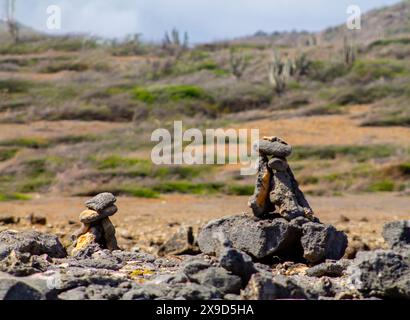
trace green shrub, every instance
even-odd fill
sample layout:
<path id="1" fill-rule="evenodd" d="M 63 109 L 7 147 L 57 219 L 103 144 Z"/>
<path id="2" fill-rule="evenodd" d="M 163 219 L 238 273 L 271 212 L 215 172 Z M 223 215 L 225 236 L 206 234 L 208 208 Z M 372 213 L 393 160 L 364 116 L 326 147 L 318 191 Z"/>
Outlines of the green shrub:
<path id="1" fill-rule="evenodd" d="M 5 161 L 6 161 L 13 158 L 15 156 L 19 149 L 13 148 L 8 148 L 6 149 L 0 149 L 0 162 Z"/>
<path id="2" fill-rule="evenodd" d="M 118 193 L 130 196 L 142 198 L 159 198 L 159 194 L 153 190 L 148 188 L 132 187 L 124 187 L 118 191 Z"/>
<path id="3" fill-rule="evenodd" d="M 366 60 L 356 61 L 353 66 L 352 71 L 353 78 L 357 81 L 366 82 L 373 81 L 381 78 L 390 79 L 397 77 L 409 75 L 409 72 L 403 64 L 396 60 L 388 60 L 384 59 L 382 60 Z"/>
<path id="4" fill-rule="evenodd" d="M 97 168 L 101 170 L 108 169 L 124 168 L 128 168 L 137 165 L 143 164 L 146 165 L 150 165 L 149 161 L 135 158 L 127 158 L 116 155 L 112 155 L 101 159 L 95 160 L 97 163 Z"/>
<path id="5" fill-rule="evenodd" d="M 85 71 L 89 69 L 89 67 L 87 64 L 79 62 L 56 62 L 48 65 L 41 69 L 40 72 L 47 73 L 57 73 L 61 71 L 70 71 L 81 72 Z"/>
<path id="6" fill-rule="evenodd" d="M 15 139 L 0 141 L 0 146 L 15 147 L 28 148 L 37 149 L 46 148 L 48 147 L 50 143 L 48 140 L 40 138 L 19 138 Z"/>
<path id="7" fill-rule="evenodd" d="M 228 185 L 226 189 L 226 193 L 230 195 L 247 196 L 251 196 L 254 192 L 254 186 L 250 185 Z"/>
<path id="8" fill-rule="evenodd" d="M 28 195 L 23 194 L 19 193 L 0 193 L 0 202 L 9 201 L 27 201 L 31 199 L 32 198 Z"/>
<path id="9" fill-rule="evenodd" d="M 370 159 L 381 158 L 389 157 L 395 153 L 395 148 L 383 145 L 371 145 L 369 146 L 300 146 L 295 148 L 291 159 L 298 160 L 303 160 L 312 158 L 319 159 L 335 159 L 338 157 L 351 157 L 359 161 L 365 161 Z"/>
<path id="10" fill-rule="evenodd" d="M 372 192 L 390 192 L 395 190 L 395 184 L 393 181 L 389 180 L 382 180 L 384 181 L 380 181 L 372 183 L 368 188 L 367 191 Z"/>
<path id="11" fill-rule="evenodd" d="M 221 191 L 224 185 L 220 183 L 195 183 L 184 181 L 175 181 L 173 182 L 164 182 L 157 185 L 153 188 L 156 191 L 162 193 L 173 193 L 194 194 L 204 194 L 215 193 Z"/>
<path id="12" fill-rule="evenodd" d="M 350 67 L 345 64 L 341 62 L 330 62 L 326 63 L 322 61 L 315 61 L 311 64 L 311 68 L 309 74 L 309 78 L 315 80 L 323 82 L 329 82 L 346 75 L 350 72 Z"/>
<path id="13" fill-rule="evenodd" d="M 405 45 L 409 45 L 410 43 L 410 38 L 398 38 L 394 39 L 385 39 L 377 40 L 371 43 L 369 46 L 370 49 L 374 47 L 383 46 L 387 46 L 392 44 Z"/>
<path id="14" fill-rule="evenodd" d="M 29 90 L 32 85 L 31 83 L 25 80 L 10 79 L 2 80 L 0 78 L 0 92 L 13 93 L 25 93 Z"/>
<path id="15" fill-rule="evenodd" d="M 155 102 L 167 102 L 172 101 L 177 102 L 183 100 L 207 100 L 210 98 L 202 88 L 196 86 L 184 85 L 169 85 L 167 86 L 153 87 L 149 88 L 145 88 L 137 87 L 132 90 L 132 95 L 134 99 L 140 101 L 151 104 Z"/>

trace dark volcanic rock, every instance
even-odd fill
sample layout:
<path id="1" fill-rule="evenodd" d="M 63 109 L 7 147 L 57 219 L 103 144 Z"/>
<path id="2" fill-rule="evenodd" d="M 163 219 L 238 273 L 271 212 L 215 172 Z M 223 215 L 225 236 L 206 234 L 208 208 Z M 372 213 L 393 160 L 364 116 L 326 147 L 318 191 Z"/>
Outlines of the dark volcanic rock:
<path id="1" fill-rule="evenodd" d="M 159 248 L 158 253 L 159 256 L 171 255 L 194 254 L 199 252 L 198 246 L 195 246 L 195 242 L 193 232 L 193 227 L 181 227 L 174 235 Z"/>
<path id="2" fill-rule="evenodd" d="M 343 256 L 348 244 L 347 236 L 342 231 L 338 231 L 332 226 L 311 222 L 302 225 L 303 234 L 301 241 L 304 252 L 304 258 L 311 263 L 317 263 L 326 259 L 337 260 L 343 257 Z"/>
<path id="3" fill-rule="evenodd" d="M 6 274 L 0 273 L 0 300 L 42 300 L 46 298 L 40 291 L 23 281 L 18 278 L 13 277 Z"/>
<path id="4" fill-rule="evenodd" d="M 288 251 L 288 252 L 295 251 L 298 245 L 300 236 L 300 229 L 288 223 L 285 219 L 260 220 L 243 215 L 241 216 L 231 216 L 211 221 L 202 228 L 198 237 L 198 243 L 202 252 L 206 254 L 219 254 L 223 246 L 222 242 L 226 239 L 231 243 L 234 248 L 241 250 L 254 257 L 260 259 L 274 254 L 279 255 L 283 252 Z"/>
<path id="5" fill-rule="evenodd" d="M 16 232 L 7 230 L 0 233 L 0 260 L 1 260 L 8 256 L 12 250 L 22 253 L 29 253 L 32 255 L 41 255 L 46 254 L 51 257 L 56 258 L 62 258 L 67 255 L 66 251 L 56 236 L 44 234 L 32 231 L 24 232 Z"/>
<path id="6" fill-rule="evenodd" d="M 0 271 L 4 272 L 20 277 L 28 276 L 37 273 L 46 271 L 48 266 L 50 265 L 47 255 L 39 256 L 32 256 L 28 253 L 23 253 L 12 251 L 7 257 L 0 261 Z"/>
<path id="7" fill-rule="evenodd" d="M 306 274 L 307 276 L 316 277 L 321 277 L 325 276 L 332 277 L 341 277 L 348 266 L 350 262 L 347 260 L 341 260 L 339 261 L 327 261 L 318 265 L 312 267 L 306 270 Z"/>
<path id="8" fill-rule="evenodd" d="M 194 283 L 188 283 L 184 284 L 179 284 L 173 285 L 170 291 L 167 296 L 167 299 L 175 299 L 196 300 L 207 300 L 219 298 L 221 297 L 217 289 L 213 287 L 209 287 L 201 285 Z"/>
<path id="9" fill-rule="evenodd" d="M 350 283 L 366 297 L 395 298 L 403 298 L 410 299 L 410 265 L 406 262 L 404 257 L 398 253 L 388 250 L 375 250 L 377 251 L 359 252 L 352 265 L 348 267 L 347 271 Z"/>
<path id="10" fill-rule="evenodd" d="M 403 221 L 398 221 L 390 222 L 384 225 L 383 230 L 383 236 L 385 240 L 390 246 L 393 250 L 398 249 L 406 249 L 410 251 L 410 220 L 405 220 Z"/>
<path id="11" fill-rule="evenodd" d="M 89 286 L 83 286 L 72 289 L 59 294 L 58 297 L 61 300 L 117 300 L 121 299 L 123 295 L 128 291 L 124 288 L 119 288 L 101 285 L 91 285 Z"/>
<path id="12" fill-rule="evenodd" d="M 101 193 L 90 199 L 85 202 L 85 204 L 87 208 L 98 212 L 112 205 L 116 202 L 116 198 L 113 194 L 109 193 Z"/>
<path id="13" fill-rule="evenodd" d="M 231 274 L 223 268 L 212 267 L 200 271 L 194 274 L 189 276 L 189 279 L 194 282 L 196 282 L 204 286 L 211 287 L 215 287 L 222 295 L 231 293 L 238 294 L 240 291 L 242 283 L 240 277 Z"/>
<path id="14" fill-rule="evenodd" d="M 242 297 L 247 300 L 263 300 L 286 299 L 292 298 L 293 299 L 309 299 L 309 294 L 305 290 L 294 282 L 291 277 L 288 277 L 280 275 L 273 277 L 271 275 L 263 273 L 258 273 L 253 275 L 244 291 L 242 293 Z"/>
<path id="15" fill-rule="evenodd" d="M 182 270 L 183 273 L 189 276 L 197 273 L 201 271 L 210 267 L 211 267 L 210 263 L 207 262 L 201 259 L 193 259 L 186 261 L 186 262 L 183 267 Z"/>
<path id="16" fill-rule="evenodd" d="M 239 250 L 232 248 L 223 248 L 219 256 L 219 264 L 225 269 L 231 272 L 235 275 L 240 276 L 244 283 L 248 282 L 252 274 L 256 273 L 257 271 L 255 267 L 251 257 L 245 253 Z"/>
<path id="17" fill-rule="evenodd" d="M 150 284 L 142 286 L 130 290 L 123 295 L 122 299 L 125 300 L 150 300 L 160 298 L 164 298 L 167 296 L 171 289 L 166 285 L 160 284 Z"/>

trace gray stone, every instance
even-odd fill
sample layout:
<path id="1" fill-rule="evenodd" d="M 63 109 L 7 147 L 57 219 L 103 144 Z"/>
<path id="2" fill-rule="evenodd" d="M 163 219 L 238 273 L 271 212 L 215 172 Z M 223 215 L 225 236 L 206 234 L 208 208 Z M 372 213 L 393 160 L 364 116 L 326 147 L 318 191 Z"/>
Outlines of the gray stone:
<path id="1" fill-rule="evenodd" d="M 291 155 L 292 151 L 292 147 L 288 144 L 282 140 L 278 139 L 275 141 L 263 140 L 259 140 L 257 144 L 257 145 L 254 146 L 255 150 L 256 150 L 263 154 L 268 156 L 272 156 L 281 158 L 285 158 Z"/>
<path id="2" fill-rule="evenodd" d="M 292 279 L 292 278 L 280 275 L 273 277 L 268 275 L 264 273 L 257 273 L 252 276 L 247 286 L 241 294 L 241 297 L 246 300 L 264 300 L 287 299 L 308 299 L 309 295 L 305 291 L 305 290 L 297 285 Z"/>
<path id="3" fill-rule="evenodd" d="M 176 233 L 159 248 L 158 253 L 159 256 L 173 255 L 194 254 L 199 252 L 199 250 L 195 244 L 195 241 L 193 233 L 193 229 L 190 225 L 189 227 L 182 226 Z"/>
<path id="4" fill-rule="evenodd" d="M 350 284 L 359 291 L 366 297 L 393 298 L 401 298 L 410 299 L 410 265 L 406 262 L 404 257 L 398 253 L 390 250 L 375 250 L 377 251 L 359 252 L 351 266 L 348 267 L 347 272 Z"/>
<path id="5" fill-rule="evenodd" d="M 390 222 L 384 225 L 383 230 L 383 236 L 385 240 L 393 250 L 405 249 L 410 251 L 410 220 L 405 220 L 403 221 L 398 221 Z"/>
<path id="6" fill-rule="evenodd" d="M 92 210 L 94 210 L 98 212 L 112 205 L 116 202 L 116 198 L 113 194 L 109 193 L 101 193 L 90 199 L 85 202 L 86 207 Z"/>
<path id="7" fill-rule="evenodd" d="M 219 298 L 221 297 L 219 291 L 215 288 L 197 284 L 195 283 L 187 283 L 185 284 L 179 284 L 173 285 L 170 291 L 167 296 L 168 299 L 174 299 L 195 300 L 209 300 Z"/>
<path id="8" fill-rule="evenodd" d="M 310 222 L 312 223 L 307 223 L 302 226 L 303 234 L 301 242 L 304 252 L 303 256 L 308 261 L 312 263 L 318 263 L 327 259 L 338 260 L 343 257 L 348 244 L 347 236 L 341 231 L 337 231 L 333 226 Z"/>
<path id="9" fill-rule="evenodd" d="M 203 253 L 212 255 L 219 254 L 223 246 L 221 243 L 221 238 L 227 238 L 234 248 L 242 251 L 256 258 L 260 259 L 274 254 L 279 255 L 284 252 L 290 252 L 295 251 L 298 245 L 300 237 L 300 229 L 291 225 L 284 219 L 272 219 L 260 220 L 243 215 L 241 216 L 231 216 L 211 221 L 202 228 L 198 237 L 198 243 L 200 248 Z"/>
<path id="10" fill-rule="evenodd" d="M 346 263 L 342 260 L 339 261 L 341 262 L 333 261 L 327 261 L 323 263 L 319 264 L 308 269 L 305 272 L 307 276 L 316 277 L 325 277 L 323 276 L 332 277 L 341 277 L 348 266 L 348 263 Z"/>
<path id="11" fill-rule="evenodd" d="M 163 298 L 167 296 L 171 289 L 167 286 L 162 284 L 147 284 L 134 289 L 127 292 L 123 295 L 122 299 L 125 300 L 150 300 L 154 299 Z"/>
<path id="12" fill-rule="evenodd" d="M 285 299 L 307 299 L 312 300 L 328 298 L 333 298 L 340 294 L 349 290 L 342 280 L 334 278 L 323 277 L 319 279 L 302 275 L 295 275 L 291 276 L 279 275 L 272 276 L 272 273 L 262 272 L 253 275 L 247 286 L 241 293 L 242 298 L 249 300 L 262 300 Z"/>
<path id="13" fill-rule="evenodd" d="M 207 262 L 201 259 L 192 259 L 194 260 L 187 261 L 184 265 L 182 269 L 182 272 L 187 275 L 189 276 L 197 273 L 201 271 L 210 267 L 212 266 Z"/>
<path id="14" fill-rule="evenodd" d="M 111 216 L 115 214 L 118 210 L 117 206 L 113 205 L 110 205 L 109 207 L 102 209 L 101 210 L 97 212 L 98 211 L 88 210 L 83 212 L 80 216 L 80 222 L 84 224 L 89 224 L 102 220 Z M 89 214 L 84 214 L 84 213 L 88 213 Z M 90 214 L 93 213 L 95 214 Z"/>
<path id="15" fill-rule="evenodd" d="M 251 257 L 245 253 L 239 250 L 232 248 L 224 248 L 218 257 L 220 266 L 229 271 L 233 274 L 240 277 L 244 283 L 248 282 L 252 274 L 256 273 L 257 271 L 255 268 Z"/>
<path id="16" fill-rule="evenodd" d="M 0 300 L 44 300 L 45 298 L 43 294 L 38 290 L 18 278 L 6 275 L 0 273 Z"/>
<path id="17" fill-rule="evenodd" d="M 212 267 L 199 271 L 199 272 L 189 276 L 189 279 L 202 285 L 210 287 L 215 287 L 222 295 L 232 293 L 237 295 L 240 291 L 242 284 L 240 277 L 228 273 L 225 269 L 216 267 Z"/>
<path id="18" fill-rule="evenodd" d="M 124 288 L 118 288 L 109 286 L 99 285 L 90 285 L 88 286 L 84 286 L 78 287 L 61 293 L 57 296 L 61 300 L 120 300 L 127 290 Z"/>
<path id="19" fill-rule="evenodd" d="M 286 160 L 285 160 L 278 158 L 273 158 L 269 160 L 268 165 L 271 169 L 282 172 L 288 171 L 287 170 L 289 166 Z"/>
<path id="20" fill-rule="evenodd" d="M 116 250 L 111 252 L 111 255 L 115 256 L 117 258 L 122 262 L 133 261 L 148 263 L 154 262 L 156 260 L 155 256 L 147 253 L 141 252 L 137 252 Z"/>
<path id="21" fill-rule="evenodd" d="M 28 253 L 23 253 L 12 251 L 7 257 L 0 261 L 0 271 L 4 272 L 20 277 L 28 276 L 37 273 L 46 271 L 48 266 L 50 265 L 47 255 L 41 256 L 32 256 Z"/>
<path id="22" fill-rule="evenodd" d="M 53 235 L 48 235 L 33 231 L 21 232 L 16 232 L 7 230 L 0 233 L 0 260 L 1 260 L 8 256 L 12 250 L 22 253 L 29 253 L 32 255 L 41 255 L 46 254 L 51 257 L 56 258 L 62 258 L 67 255 L 66 251 L 57 237 Z"/>

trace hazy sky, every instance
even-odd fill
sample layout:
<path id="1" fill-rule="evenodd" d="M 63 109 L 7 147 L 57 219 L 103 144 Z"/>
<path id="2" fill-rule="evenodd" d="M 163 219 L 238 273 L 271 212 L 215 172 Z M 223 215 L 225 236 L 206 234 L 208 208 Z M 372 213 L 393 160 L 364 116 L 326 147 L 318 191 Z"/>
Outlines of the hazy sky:
<path id="1" fill-rule="evenodd" d="M 147 40 L 160 40 L 163 36 L 165 30 L 169 30 L 175 27 L 182 31 L 188 31 L 192 42 L 203 42 L 230 38 L 252 34 L 256 31 L 261 30 L 267 31 L 302 30 L 316 31 L 345 22 L 347 17 L 346 10 L 348 6 L 352 4 L 359 5 L 364 13 L 370 9 L 399 2 L 395 0 L 17 0 L 17 16 L 19 20 L 28 25 L 46 32 L 46 8 L 50 5 L 59 5 L 62 10 L 62 32 L 84 32 L 106 37 L 120 37 L 134 33 L 142 33 Z"/>

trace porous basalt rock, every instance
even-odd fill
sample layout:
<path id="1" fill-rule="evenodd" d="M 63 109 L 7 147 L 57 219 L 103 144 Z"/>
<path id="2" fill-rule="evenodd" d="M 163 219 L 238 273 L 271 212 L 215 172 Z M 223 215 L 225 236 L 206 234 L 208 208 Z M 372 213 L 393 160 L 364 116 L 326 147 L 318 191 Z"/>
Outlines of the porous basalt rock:
<path id="1" fill-rule="evenodd" d="M 303 235 L 301 238 L 301 242 L 304 254 L 303 255 L 306 260 L 312 263 L 317 263 L 325 260 L 326 259 L 338 260 L 342 258 L 348 245 L 348 240 L 346 235 L 343 231 L 338 231 L 333 227 L 334 226 L 310 222 L 303 225 L 302 227 Z"/>
<path id="2" fill-rule="evenodd" d="M 59 240 L 57 236 L 44 234 L 34 231 L 17 232 L 9 230 L 0 232 L 0 260 L 6 258 L 13 250 L 20 253 L 28 253 L 32 255 L 41 255 L 46 254 L 51 257 L 56 258 L 64 258 L 67 254 L 65 249 Z"/>
<path id="3" fill-rule="evenodd" d="M 233 216 L 211 221 L 202 228 L 198 237 L 198 243 L 202 252 L 206 254 L 218 255 L 223 247 L 221 241 L 221 237 L 227 239 L 231 244 L 233 248 L 240 250 L 258 259 L 260 259 L 274 254 L 278 255 L 292 248 L 297 248 L 300 237 L 300 229 L 290 224 L 284 219 L 272 219 L 260 220 L 244 215 L 240 216 Z"/>
<path id="4" fill-rule="evenodd" d="M 362 293 L 366 297 L 393 298 L 410 299 L 410 266 L 405 257 L 391 250 L 375 250 L 377 251 L 359 252 L 351 265 L 347 268 L 347 273 L 349 277 L 350 284 Z"/>

